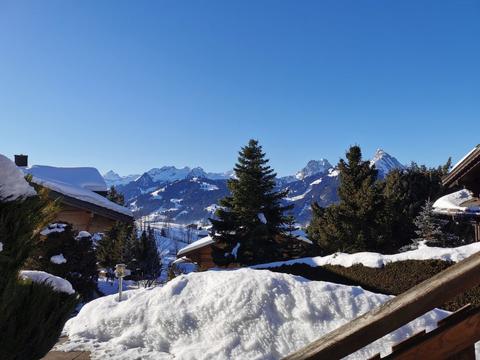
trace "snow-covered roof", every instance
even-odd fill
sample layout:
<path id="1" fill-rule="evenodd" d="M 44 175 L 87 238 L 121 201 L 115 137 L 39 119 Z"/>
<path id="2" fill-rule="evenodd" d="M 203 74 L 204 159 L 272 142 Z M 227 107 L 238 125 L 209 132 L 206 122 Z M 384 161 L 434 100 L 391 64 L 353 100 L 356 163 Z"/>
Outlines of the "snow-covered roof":
<path id="1" fill-rule="evenodd" d="M 214 239 L 209 235 L 209 236 L 204 237 L 194 242 L 179 250 L 177 254 L 177 257 L 181 256 L 193 250 L 194 250 L 210 245 L 214 243 Z M 312 244 L 310 240 L 305 237 L 305 233 L 301 230 L 297 230 L 292 233 L 297 239 L 307 243 Z"/>
<path id="2" fill-rule="evenodd" d="M 131 210 L 125 207 L 121 206 L 90 190 L 64 182 L 44 179 L 33 176 L 32 181 L 37 184 L 43 186 L 60 194 L 107 209 L 131 217 L 133 217 Z"/>
<path id="3" fill-rule="evenodd" d="M 78 187 L 98 192 L 104 192 L 108 190 L 104 179 L 96 168 L 92 167 L 58 167 L 39 165 L 35 165 L 31 167 L 22 169 L 24 172 L 30 174 L 35 177 L 49 181 L 61 182 L 77 186 Z"/>
<path id="4" fill-rule="evenodd" d="M 177 256 L 180 256 L 193 250 L 195 250 L 214 243 L 214 239 L 210 236 L 206 236 L 206 237 L 200 239 L 190 244 L 183 248 L 178 251 Z"/>
<path id="5" fill-rule="evenodd" d="M 480 199 L 473 197 L 472 193 L 468 190 L 464 189 L 444 196 L 435 201 L 433 205 L 433 211 L 440 214 L 453 214 L 480 215 Z"/>
<path id="6" fill-rule="evenodd" d="M 0 200 L 4 200 L 9 201 L 36 195 L 35 191 L 28 183 L 25 179 L 23 174 L 12 161 L 3 155 L 0 154 Z"/>

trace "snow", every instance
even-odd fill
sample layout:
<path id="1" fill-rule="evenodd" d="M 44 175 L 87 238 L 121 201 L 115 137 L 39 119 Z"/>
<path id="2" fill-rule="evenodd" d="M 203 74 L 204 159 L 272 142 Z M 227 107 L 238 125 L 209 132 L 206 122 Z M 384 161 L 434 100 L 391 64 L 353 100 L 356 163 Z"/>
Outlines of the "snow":
<path id="1" fill-rule="evenodd" d="M 332 166 L 328 161 L 328 160 L 321 158 L 323 159 L 317 160 L 310 160 L 304 168 L 296 173 L 295 178 L 298 180 L 302 180 L 306 178 L 307 177 L 319 174 L 326 173 L 330 168 L 331 170 Z"/>
<path id="2" fill-rule="evenodd" d="M 472 149 L 463 157 L 455 164 L 453 166 L 450 171 L 450 172 L 454 170 L 456 168 L 467 158 L 477 149 L 480 145 L 478 145 Z"/>
<path id="3" fill-rule="evenodd" d="M 218 210 L 216 209 L 222 208 L 222 207 L 216 204 L 212 204 L 208 206 L 203 209 L 211 213 L 214 213 Z"/>
<path id="4" fill-rule="evenodd" d="M 390 255 L 386 255 L 370 252 L 362 252 L 351 254 L 341 253 L 339 252 L 331 255 L 297 259 L 293 260 L 276 262 L 252 266 L 252 268 L 269 268 L 278 267 L 283 265 L 304 264 L 314 267 L 328 265 L 338 265 L 348 267 L 358 264 L 374 268 L 380 268 L 392 262 L 411 260 L 426 260 L 433 259 L 447 261 L 458 262 L 472 255 L 480 250 L 480 243 L 476 242 L 471 244 L 455 248 L 449 248 L 429 247 L 424 244 L 417 249 L 397 254 Z"/>
<path id="5" fill-rule="evenodd" d="M 24 175 L 14 163 L 4 155 L 0 154 L 0 200 L 7 201 L 11 201 L 19 199 L 23 199 L 31 196 L 35 196 L 36 194 L 35 190 L 28 183 L 25 179 Z"/>
<path id="6" fill-rule="evenodd" d="M 340 172 L 340 170 L 336 169 L 330 169 L 328 175 L 326 176 L 331 177 L 335 177 L 339 176 Z"/>
<path id="7" fill-rule="evenodd" d="M 198 265 L 194 263 L 186 257 L 182 257 L 182 258 L 177 259 L 171 263 L 171 264 L 176 275 L 185 274 L 186 274 L 197 271 L 198 267 Z"/>
<path id="8" fill-rule="evenodd" d="M 323 179 L 321 178 L 318 179 L 314 181 L 309 184 L 310 186 L 317 185 L 321 183 Z"/>
<path id="9" fill-rule="evenodd" d="M 43 271 L 25 270 L 20 271 L 19 277 L 24 280 L 31 280 L 32 282 L 48 284 L 57 292 L 63 292 L 69 294 L 74 294 L 75 292 L 70 282 L 62 278 L 48 273 Z"/>
<path id="10" fill-rule="evenodd" d="M 100 191 L 102 192 L 107 191 L 107 186 L 104 179 L 95 167 L 58 167 L 38 165 L 31 166 L 33 167 L 23 169 L 23 171 L 39 179 L 70 184 L 81 188 L 93 191 Z"/>
<path id="11" fill-rule="evenodd" d="M 203 247 L 214 243 L 214 239 L 210 236 L 206 236 L 206 237 L 200 239 L 194 242 L 183 248 L 178 251 L 177 256 L 180 256 L 184 254 L 193 250 L 198 249 Z"/>
<path id="12" fill-rule="evenodd" d="M 297 196 L 291 197 L 286 197 L 285 200 L 294 202 L 302 199 L 305 198 L 306 195 L 312 191 L 312 189 L 310 188 L 306 190 L 305 193 L 302 194 Z"/>
<path id="13" fill-rule="evenodd" d="M 4 243 L 0 242 L 0 252 L 4 251 L 3 250 L 3 244 Z"/>
<path id="14" fill-rule="evenodd" d="M 63 264 L 67 262 L 67 261 L 62 253 L 61 254 L 52 256 L 49 261 L 55 264 Z"/>
<path id="15" fill-rule="evenodd" d="M 386 176 L 391 170 L 396 169 L 405 169 L 405 166 L 401 164 L 398 160 L 387 153 L 382 149 L 377 149 L 376 153 L 370 162 L 370 167 L 375 166 L 381 176 Z"/>
<path id="16" fill-rule="evenodd" d="M 262 213 L 259 213 L 257 214 L 258 218 L 263 224 L 267 224 L 267 220 L 264 214 L 265 213 L 260 212 Z"/>
<path id="17" fill-rule="evenodd" d="M 238 250 L 239 249 L 241 244 L 238 241 L 237 243 L 234 248 L 233 248 L 231 253 L 235 258 L 236 260 L 237 256 Z"/>
<path id="18" fill-rule="evenodd" d="M 60 233 L 64 231 L 66 226 L 68 226 L 66 224 L 58 223 L 54 223 L 50 224 L 44 229 L 40 232 L 41 235 L 46 236 L 50 234 L 51 233 Z"/>
<path id="19" fill-rule="evenodd" d="M 109 295 L 118 294 L 119 286 L 118 278 L 117 280 L 116 278 L 112 281 L 110 281 L 103 277 L 99 277 L 98 279 L 97 286 L 99 291 L 104 295 Z M 130 289 L 134 287 L 134 281 L 130 280 L 126 280 L 124 279 L 122 283 L 122 291 L 125 291 Z"/>
<path id="20" fill-rule="evenodd" d="M 179 276 L 162 287 L 124 291 L 124 300 L 118 303 L 117 296 L 108 296 L 97 299 L 85 305 L 76 316 L 66 323 L 64 332 L 68 337 L 67 342 L 58 346 L 57 350 L 91 350 L 92 359 L 205 359 L 256 359 L 271 360 L 283 357 L 362 314 L 372 310 L 392 297 L 373 293 L 360 288 L 318 281 L 309 281 L 301 277 L 260 270 L 240 269 L 232 271 L 208 271 Z M 449 313 L 439 310 L 434 310 L 351 355 L 351 359 L 366 359 L 379 352 L 386 354 L 394 344 L 423 329 L 431 330 L 437 322 Z"/>
<path id="21" fill-rule="evenodd" d="M 215 185 L 203 182 L 200 185 L 201 190 L 206 191 L 212 191 L 219 190 L 219 187 Z"/>
<path id="22" fill-rule="evenodd" d="M 80 231 L 76 237 L 77 240 L 82 238 L 91 237 L 91 234 L 89 232 L 85 231 Z"/>
<path id="23" fill-rule="evenodd" d="M 449 214 L 462 213 L 476 213 L 480 214 L 480 200 L 473 197 L 473 193 L 468 190 L 464 189 L 444 196 L 435 201 L 433 208 L 434 212 L 439 213 Z"/>
<path id="24" fill-rule="evenodd" d="M 109 171 L 103 175 L 103 177 L 108 187 L 113 186 L 125 185 L 136 180 L 141 176 L 137 174 L 122 176 L 115 172 L 111 170 Z"/>
<path id="25" fill-rule="evenodd" d="M 74 185 L 58 181 L 49 180 L 38 178 L 34 176 L 32 180 L 36 184 L 40 185 L 64 195 L 72 197 L 76 199 L 97 205 L 123 214 L 129 216 L 133 216 L 131 211 L 125 207 L 121 206 L 94 192 Z"/>

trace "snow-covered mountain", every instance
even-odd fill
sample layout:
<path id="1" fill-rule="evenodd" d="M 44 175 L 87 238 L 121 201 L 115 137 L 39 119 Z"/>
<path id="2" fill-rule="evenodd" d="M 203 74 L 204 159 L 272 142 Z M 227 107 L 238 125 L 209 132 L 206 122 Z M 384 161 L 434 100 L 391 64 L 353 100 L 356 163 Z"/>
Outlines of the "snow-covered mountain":
<path id="1" fill-rule="evenodd" d="M 305 167 L 296 173 L 295 178 L 298 180 L 302 180 L 308 177 L 319 174 L 324 174 L 328 172 L 328 170 L 332 168 L 332 166 L 328 161 L 328 160 L 321 158 L 323 159 L 317 160 L 310 160 Z"/>
<path id="2" fill-rule="evenodd" d="M 218 206 L 218 201 L 229 193 L 227 186 L 227 180 L 232 177 L 233 172 L 217 173 L 207 173 L 201 167 L 192 168 L 186 167 L 179 169 L 172 166 L 151 169 L 128 183 L 121 183 L 116 188 L 125 195 L 126 203 L 137 217 L 147 216 L 152 220 L 158 220 L 167 219 L 174 222 L 185 224 L 195 222 L 207 223 L 209 218 L 213 216 Z M 277 188 L 290 191 L 284 203 L 295 204 L 293 214 L 299 223 L 306 223 L 310 220 L 311 212 L 310 206 L 313 201 L 318 202 L 320 206 L 325 207 L 338 201 L 337 189 L 339 184 L 338 171 L 325 159 L 311 161 L 294 175 L 277 178 Z M 390 170 L 404 167 L 399 161 L 382 150 L 378 150 L 371 161 L 379 170 L 379 177 L 384 177 Z"/>
<path id="3" fill-rule="evenodd" d="M 391 170 L 396 169 L 405 169 L 405 166 L 400 163 L 396 158 L 392 156 L 387 153 L 382 149 L 377 149 L 373 157 L 370 161 L 371 166 L 375 165 L 376 169 L 378 170 L 378 174 L 380 178 L 384 178 Z"/>
<path id="4" fill-rule="evenodd" d="M 109 187 L 113 185 L 114 186 L 124 185 L 136 180 L 136 179 L 140 177 L 140 175 L 133 175 L 121 176 L 117 173 L 112 170 L 109 171 L 103 175 L 103 177 L 108 186 Z"/>

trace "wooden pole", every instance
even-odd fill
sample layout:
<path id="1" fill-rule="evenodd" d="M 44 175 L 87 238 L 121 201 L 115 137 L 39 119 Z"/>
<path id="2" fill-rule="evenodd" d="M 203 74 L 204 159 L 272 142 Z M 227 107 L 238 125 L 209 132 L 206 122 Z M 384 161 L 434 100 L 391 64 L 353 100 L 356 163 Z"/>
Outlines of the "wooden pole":
<path id="1" fill-rule="evenodd" d="M 477 253 L 443 271 L 387 302 L 383 305 L 363 315 L 333 331 L 283 359 L 288 360 L 321 359 L 340 359 L 358 350 L 435 308 L 442 305 L 447 301 L 455 296 L 480 283 L 480 253 Z"/>

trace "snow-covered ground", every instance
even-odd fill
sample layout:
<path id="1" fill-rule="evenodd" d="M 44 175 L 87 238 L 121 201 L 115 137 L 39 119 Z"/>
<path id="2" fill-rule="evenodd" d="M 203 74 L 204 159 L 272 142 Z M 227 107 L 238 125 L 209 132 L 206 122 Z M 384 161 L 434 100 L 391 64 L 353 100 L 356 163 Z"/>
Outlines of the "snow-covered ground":
<path id="1" fill-rule="evenodd" d="M 265 270 L 240 269 L 232 271 L 210 271 L 180 276 L 161 287 L 126 291 L 124 301 L 118 302 L 115 296 L 108 296 L 93 301 L 85 305 L 77 316 L 69 320 L 64 329 L 70 340 L 58 348 L 61 350 L 85 349 L 91 351 L 94 359 L 278 359 L 296 350 L 358 316 L 382 304 L 392 297 L 366 291 L 361 288 L 308 280 L 297 276 L 275 273 Z M 435 310 L 430 312 L 352 355 L 352 359 L 365 359 L 379 352 L 386 354 L 392 345 L 422 329 L 432 330 L 438 320 L 448 315 L 445 311 Z"/>
<path id="2" fill-rule="evenodd" d="M 252 266 L 254 268 L 269 268 L 278 267 L 283 265 L 304 264 L 314 267 L 328 265 L 338 265 L 348 267 L 358 264 L 368 267 L 379 268 L 384 266 L 389 263 L 393 262 L 409 260 L 423 260 L 434 259 L 448 261 L 458 262 L 472 255 L 480 250 L 480 244 L 479 242 L 455 248 L 449 248 L 429 247 L 425 245 L 421 245 L 418 249 L 391 255 L 384 255 L 379 253 L 367 252 L 361 252 L 352 254 L 338 253 L 322 257 L 313 257 L 297 259 L 293 260 L 276 262 Z"/>

